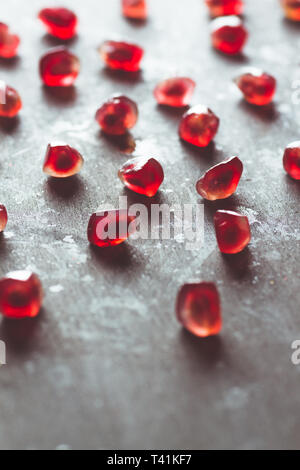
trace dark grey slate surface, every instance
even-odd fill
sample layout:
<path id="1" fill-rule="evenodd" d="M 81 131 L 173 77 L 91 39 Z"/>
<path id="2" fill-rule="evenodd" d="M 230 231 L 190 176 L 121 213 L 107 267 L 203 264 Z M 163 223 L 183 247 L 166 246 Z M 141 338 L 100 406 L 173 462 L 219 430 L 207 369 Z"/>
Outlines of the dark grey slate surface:
<path id="1" fill-rule="evenodd" d="M 19 60 L 0 62 L 0 77 L 18 89 L 23 97 L 24 108 L 18 119 L 8 126 L 0 122 L 0 196 L 9 211 L 9 224 L 0 244 L 0 273 L 30 267 L 41 276 L 46 294 L 43 311 L 36 320 L 16 322 L 0 321 L 0 338 L 7 343 L 7 365 L 0 369 L 1 398 L 0 407 L 0 445 L 1 449 L 82 448 L 238 448 L 298 448 L 299 442 L 300 368 L 291 364 L 291 342 L 300 337 L 299 286 L 299 216 L 300 186 L 286 176 L 282 168 L 282 151 L 286 144 L 299 138 L 299 111 L 298 96 L 300 27 L 285 22 L 278 1 L 248 0 L 245 18 L 251 35 L 243 59 L 224 58 L 210 48 L 209 19 L 201 0 L 151 0 L 151 17 L 145 25 L 137 26 L 120 17 L 118 0 L 66 1 L 80 16 L 80 35 L 69 45 L 82 61 L 82 71 L 75 88 L 60 94 L 42 87 L 37 71 L 39 55 L 57 43 L 46 36 L 36 17 L 39 8 L 56 2 L 10 0 L 1 6 L 1 20 L 10 24 L 23 37 Z M 137 142 L 137 151 L 160 157 L 167 177 L 156 200 L 168 203 L 192 203 L 198 200 L 194 187 L 195 180 L 213 164 L 237 153 L 245 164 L 245 172 L 236 195 L 226 202 L 205 205 L 205 243 L 201 251 L 188 251 L 175 241 L 131 241 L 113 251 L 99 253 L 88 246 L 85 232 L 89 216 L 102 202 L 116 204 L 120 194 L 127 194 L 115 174 L 125 157 L 113 143 L 101 136 L 94 120 L 94 112 L 106 97 L 119 90 L 139 102 L 140 120 L 132 133 Z M 151 94 L 158 80 L 176 73 L 191 76 L 198 84 L 193 103 L 206 103 L 221 117 L 221 126 L 214 145 L 205 152 L 181 144 L 176 133 L 180 113 L 159 109 Z M 174 303 L 178 286 L 192 279 L 214 280 L 219 288 L 223 302 L 224 329 L 220 337 L 201 342 L 180 329 L 174 317 Z M 254 238 L 248 250 L 233 258 L 222 257 L 216 246 L 212 223 L 213 214 L 217 207 L 238 209 L 249 216 Z M 279 84 L 275 105 L 265 111 L 253 109 L 243 102 L 231 82 L 240 67 L 248 64 L 261 66 L 275 75 Z M 130 39 L 145 47 L 146 53 L 142 72 L 132 80 L 104 69 L 95 49 L 102 41 L 117 36 Z M 66 140 L 84 154 L 85 165 L 81 175 L 69 182 L 54 183 L 44 176 L 41 170 L 46 144 L 53 139 Z M 132 194 L 131 201 L 141 201 Z"/>

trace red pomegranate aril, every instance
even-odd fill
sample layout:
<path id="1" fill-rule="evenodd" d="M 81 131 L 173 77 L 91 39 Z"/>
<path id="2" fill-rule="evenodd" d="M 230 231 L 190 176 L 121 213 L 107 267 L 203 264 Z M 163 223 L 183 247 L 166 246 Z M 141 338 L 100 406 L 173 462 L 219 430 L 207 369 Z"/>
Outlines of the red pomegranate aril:
<path id="1" fill-rule="evenodd" d="M 164 174 L 162 166 L 156 159 L 147 157 L 137 157 L 126 162 L 120 169 L 118 174 L 121 181 L 130 189 L 135 192 L 149 197 L 153 197 L 156 194 L 164 179 Z"/>
<path id="2" fill-rule="evenodd" d="M 7 274 L 4 278 L 0 279 L 0 311 L 5 317 L 19 319 L 29 317 L 36 317 L 40 310 L 43 298 L 43 290 L 42 285 L 37 275 L 29 271 L 18 271 Z"/>
<path id="3" fill-rule="evenodd" d="M 90 243 L 99 247 L 109 247 L 118 245 L 126 241 L 129 237 L 136 229 L 135 221 L 136 217 L 129 215 L 127 210 L 119 210 L 111 210 L 93 213 L 89 221 L 87 235 L 88 233 L 88 239 Z"/>
<path id="4" fill-rule="evenodd" d="M 216 17 L 231 15 L 240 15 L 243 13 L 244 9 L 244 2 L 241 0 L 205 0 L 206 4 L 209 9 L 211 16 Z"/>
<path id="5" fill-rule="evenodd" d="M 47 150 L 44 162 L 43 169 L 44 172 L 52 177 L 61 178 L 69 177 L 79 173 L 83 165 L 84 161 L 82 155 L 75 149 L 65 144 L 48 144 Z"/>
<path id="6" fill-rule="evenodd" d="M 176 107 L 182 107 L 187 106 L 190 102 L 196 85 L 194 81 L 189 78 L 183 77 L 177 77 L 168 79 L 162 82 L 157 85 L 154 91 L 154 95 L 157 101 L 161 105 Z"/>
<path id="7" fill-rule="evenodd" d="M 228 198 L 235 192 L 239 183 L 243 170 L 243 165 L 241 161 L 238 157 L 233 157 L 209 169 L 197 183 L 196 186 L 197 192 L 204 198 L 211 201 Z"/>
<path id="8" fill-rule="evenodd" d="M 286 18 L 293 21 L 300 21 L 300 0 L 281 0 L 281 4 L 285 14 Z"/>
<path id="9" fill-rule="evenodd" d="M 18 49 L 20 42 L 20 40 L 18 36 L 10 33 L 9 27 L 5 24 L 4 23 L 0 23 L 0 57 L 2 58 L 9 59 L 14 57 L 17 55 Z"/>
<path id="10" fill-rule="evenodd" d="M 269 104 L 272 100 L 274 96 L 276 89 L 276 81 L 274 77 L 258 69 L 252 69 L 239 76 L 234 80 L 236 84 L 243 94 L 246 101 L 250 103 L 255 105 L 262 106 Z"/>
<path id="11" fill-rule="evenodd" d="M 207 107 L 203 105 L 198 105 L 189 109 L 182 117 L 179 128 L 179 134 L 182 140 L 199 147 L 207 147 L 217 133 L 219 125 L 219 118 Z"/>
<path id="12" fill-rule="evenodd" d="M 208 282 L 200 282 L 202 283 L 184 284 L 181 288 L 177 296 L 176 307 L 177 320 L 191 333 L 199 337 L 203 338 L 216 335 L 222 330 L 222 320 L 220 298 L 215 284 Z"/>
<path id="13" fill-rule="evenodd" d="M 22 107 L 22 102 L 19 94 L 13 87 L 7 86 L 4 82 L 0 82 L 0 117 L 13 118 L 18 114 Z"/>
<path id="14" fill-rule="evenodd" d="M 114 69 L 130 72 L 137 72 L 140 68 L 140 63 L 143 57 L 144 52 L 142 48 L 137 45 L 124 42 L 114 41 L 105 41 L 98 50 L 102 59 L 109 68 Z"/>
<path id="15" fill-rule="evenodd" d="M 40 75 L 45 85 L 52 87 L 65 87 L 73 85 L 79 73 L 80 67 L 79 59 L 66 48 L 64 47 L 58 47 L 51 50 L 42 57 L 40 61 Z"/>
<path id="16" fill-rule="evenodd" d="M 112 135 L 123 135 L 136 124 L 138 117 L 138 109 L 136 103 L 127 97 L 120 95 L 116 95 L 111 98 L 100 107 L 96 113 L 95 118 L 102 130 L 106 133 Z"/>
<path id="17" fill-rule="evenodd" d="M 212 32 L 211 34 L 213 47 L 217 50 L 225 54 L 232 55 L 241 53 L 246 42 L 248 37 L 248 33 L 241 20 L 238 16 L 225 16 L 213 20 L 212 25 Z"/>
<path id="18" fill-rule="evenodd" d="M 221 252 L 227 254 L 235 254 L 241 252 L 250 243 L 251 237 L 251 232 L 249 222 L 247 217 L 236 212 L 223 210 L 218 210 L 214 217 L 214 223 L 218 245 Z"/>
<path id="19" fill-rule="evenodd" d="M 0 205 L 0 232 L 3 232 L 6 227 L 8 219 L 7 211 L 5 206 L 1 204 Z"/>
<path id="20" fill-rule="evenodd" d="M 147 1 L 145 0 L 122 0 L 122 11 L 124 16 L 131 19 L 141 20 L 145 20 L 147 17 Z"/>
<path id="21" fill-rule="evenodd" d="M 38 17 L 43 23 L 46 27 L 47 32 L 51 35 L 57 38 L 64 40 L 68 40 L 72 38 L 76 35 L 78 22 L 77 16 L 74 13 L 74 12 L 66 8 L 45 8 L 40 11 Z"/>
<path id="22" fill-rule="evenodd" d="M 300 180 L 300 141 L 296 141 L 294 142 L 289 144 L 286 148 L 284 153 L 283 162 L 284 167 L 285 171 L 289 174 L 289 176 L 296 180 Z"/>

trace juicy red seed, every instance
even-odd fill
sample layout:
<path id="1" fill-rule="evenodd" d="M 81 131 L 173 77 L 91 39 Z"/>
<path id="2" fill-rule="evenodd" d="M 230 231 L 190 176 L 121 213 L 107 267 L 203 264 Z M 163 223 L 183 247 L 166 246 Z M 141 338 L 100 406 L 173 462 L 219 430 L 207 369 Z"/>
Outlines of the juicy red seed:
<path id="1" fill-rule="evenodd" d="M 260 70 L 256 69 L 251 69 L 251 70 L 239 76 L 234 80 L 239 89 L 241 90 L 244 96 L 245 100 L 252 104 L 256 105 L 261 106 L 269 104 L 272 100 L 274 96 L 276 89 L 276 81 L 274 77 Z"/>
<path id="2" fill-rule="evenodd" d="M 284 152 L 283 163 L 285 171 L 294 179 L 296 180 L 300 180 L 300 141 L 296 141 L 288 145 Z"/>
<path id="3" fill-rule="evenodd" d="M 196 146 L 203 147 L 207 147 L 216 134 L 219 126 L 219 118 L 207 107 L 203 105 L 198 105 L 189 109 L 183 116 L 180 123 L 179 130 L 179 134 L 182 139 Z"/>
<path id="4" fill-rule="evenodd" d="M 147 4 L 146 0 L 122 0 L 122 7 L 123 15 L 126 17 L 131 19 L 144 20 L 147 18 Z"/>
<path id="5" fill-rule="evenodd" d="M 227 254 L 235 254 L 241 252 L 249 243 L 251 239 L 251 234 L 249 222 L 247 217 L 232 211 L 218 210 L 214 217 L 214 222 L 217 240 L 220 251 Z"/>
<path id="6" fill-rule="evenodd" d="M 206 337 L 218 334 L 222 328 L 222 321 L 220 299 L 216 286 L 212 283 L 204 282 L 191 284 L 186 284 L 182 286 L 177 296 L 176 311 L 178 321 L 191 333 L 199 337 Z"/>
<path id="7" fill-rule="evenodd" d="M 240 53 L 242 50 L 246 42 L 248 37 L 248 33 L 242 22 L 240 18 L 236 16 L 227 16 L 215 19 L 212 23 L 212 43 L 214 48 L 219 51 L 223 53 L 231 55 Z"/>
<path id="8" fill-rule="evenodd" d="M 0 232 L 3 232 L 7 224 L 8 218 L 7 211 L 4 205 L 0 204 Z"/>
<path id="9" fill-rule="evenodd" d="M 164 179 L 164 173 L 161 165 L 155 158 L 141 157 L 137 157 L 126 162 L 121 168 L 118 173 L 119 177 L 126 187 L 137 193 L 150 197 L 154 196 L 157 192 Z"/>
<path id="10" fill-rule="evenodd" d="M 242 0 L 205 0 L 210 12 L 211 16 L 216 17 L 230 15 L 239 15 L 243 13 L 244 8 L 244 4 Z"/>
<path id="11" fill-rule="evenodd" d="M 138 117 L 138 109 L 136 103 L 127 97 L 122 95 L 118 96 L 114 96 L 103 104 L 96 113 L 96 120 L 105 133 L 113 135 L 120 135 L 124 134 L 136 124 Z"/>
<path id="12" fill-rule="evenodd" d="M 0 116 L 9 118 L 13 118 L 18 114 L 22 107 L 22 102 L 20 96 L 14 88 L 7 86 L 3 81 L 0 85 Z"/>
<path id="13" fill-rule="evenodd" d="M 157 85 L 154 91 L 154 95 L 156 99 L 159 104 L 164 105 L 175 107 L 182 107 L 187 106 L 190 102 L 196 85 L 194 81 L 189 78 L 181 77 L 177 77 L 168 79 L 162 82 Z"/>
<path id="14" fill-rule="evenodd" d="M 69 177 L 74 175 L 78 173 L 81 169 L 84 161 L 82 156 L 77 150 L 73 148 L 68 145 L 60 144 L 62 145 L 53 145 L 49 144 L 47 150 L 43 167 L 43 171 L 49 175 L 55 177 L 60 178 Z"/>
<path id="15" fill-rule="evenodd" d="M 131 234 L 135 232 L 136 226 L 135 221 L 135 217 L 129 215 L 127 210 L 110 210 L 92 214 L 89 221 L 87 235 L 88 233 L 88 239 L 91 244 L 102 247 L 116 246 L 127 240 Z"/>
<path id="16" fill-rule="evenodd" d="M 281 0 L 281 4 L 283 8 L 285 15 L 289 20 L 296 21 L 300 21 L 300 0 Z"/>
<path id="17" fill-rule="evenodd" d="M 109 68 L 121 70 L 131 72 L 137 72 L 140 68 L 140 63 L 142 59 L 144 53 L 143 49 L 136 45 L 124 42 L 110 41 L 106 41 L 100 46 L 99 51 L 100 55 L 102 59 Z"/>
<path id="18" fill-rule="evenodd" d="M 16 56 L 20 42 L 20 40 L 18 36 L 10 33 L 9 27 L 5 24 L 4 23 L 0 23 L 0 57 L 5 58 L 12 58 Z"/>
<path id="19" fill-rule="evenodd" d="M 53 87 L 58 86 L 64 86 L 64 87 L 73 85 L 79 73 L 80 67 L 79 59 L 74 55 L 65 47 L 57 47 L 45 54 L 40 61 L 40 75 L 45 85 Z"/>
<path id="20" fill-rule="evenodd" d="M 27 317 L 34 317 L 38 315 L 41 307 L 43 296 L 43 292 L 42 285 L 37 275 L 29 271 L 17 271 L 8 274 L 0 280 L 0 312 L 6 317 L 19 319 Z"/>
<path id="21" fill-rule="evenodd" d="M 233 157 L 213 167 L 207 171 L 201 179 L 197 182 L 196 187 L 198 193 L 204 198 L 213 201 L 219 199 L 224 199 L 230 197 L 236 190 L 240 180 L 243 170 L 243 165 L 241 161 L 238 157 Z"/>
<path id="22" fill-rule="evenodd" d="M 77 16 L 70 10 L 65 8 L 45 8 L 40 11 L 38 18 L 43 22 L 46 27 L 47 32 L 53 36 L 63 40 L 67 40 L 73 38 L 76 34 L 78 22 Z"/>

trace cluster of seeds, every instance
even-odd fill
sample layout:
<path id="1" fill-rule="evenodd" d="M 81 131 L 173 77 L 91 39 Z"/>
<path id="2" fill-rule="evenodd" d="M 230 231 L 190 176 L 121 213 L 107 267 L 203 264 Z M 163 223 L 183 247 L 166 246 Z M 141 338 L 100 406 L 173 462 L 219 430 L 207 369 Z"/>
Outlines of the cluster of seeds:
<path id="1" fill-rule="evenodd" d="M 195 284 L 186 284 L 179 290 L 176 306 L 177 318 L 184 327 L 197 336 L 204 337 L 219 333 L 222 326 L 220 298 L 215 284 L 206 282 Z M 248 38 L 248 32 L 240 16 L 244 10 L 244 2 L 240 0 L 204 0 L 213 19 L 211 25 L 211 40 L 213 48 L 225 55 L 241 54 Z M 17 271 L 0 280 L 0 310 L 5 316 L 14 318 L 33 317 L 39 313 L 43 297 L 42 284 L 35 274 L 27 271 Z M 117 209 L 91 215 L 87 232 L 89 242 L 99 247 L 115 246 L 125 241 L 136 228 L 135 219 L 125 210 Z M 196 192 L 208 201 L 221 200 L 230 197 L 237 190 L 243 171 L 243 163 L 236 155 L 208 170 L 196 183 Z M 125 186 L 135 192 L 151 198 L 156 194 L 164 179 L 164 171 L 159 161 L 154 158 L 144 156 L 128 160 L 119 170 L 119 177 Z M 245 249 L 251 240 L 250 224 L 246 216 L 233 211 L 219 210 L 213 216 L 217 243 L 222 253 L 233 255 Z M 47 87 L 68 87 L 74 84 L 80 71 L 80 60 L 65 47 L 61 46 L 48 51 L 40 60 L 39 68 L 41 80 Z M 218 132 L 220 120 L 206 104 L 198 104 L 185 111 L 180 122 L 178 132 L 181 139 L 196 147 L 207 147 Z M 104 133 L 113 136 L 125 135 L 135 125 L 138 119 L 138 105 L 127 96 L 119 95 L 110 98 L 97 110 L 95 118 Z M 129 74 L 140 70 L 144 52 L 140 46 L 126 42 L 107 40 L 99 48 L 99 55 L 108 68 L 119 70 Z M 234 80 L 247 102 L 255 106 L 266 106 L 272 102 L 276 89 L 276 79 L 269 74 L 257 69 L 249 69 Z M 64 143 L 48 144 L 43 169 L 50 177 L 67 178 L 79 172 L 84 162 L 82 155 L 74 148 Z M 190 77 L 172 77 L 156 85 L 154 96 L 159 105 L 182 108 L 190 104 L 196 84 Z M 71 39 L 77 33 L 78 19 L 73 12 L 64 8 L 45 8 L 38 15 L 48 33 L 62 40 Z M 9 119 L 17 115 L 22 107 L 21 97 L 13 88 L 6 86 L 2 92 L 5 98 L 0 104 L 0 115 Z M 5 24 L 0 23 L 0 58 L 10 58 L 16 56 L 20 40 Z M 300 142 L 294 142 L 285 149 L 283 160 L 284 168 L 293 179 L 300 180 Z M 144 21 L 147 17 L 147 0 L 122 0 L 122 12 L 125 17 Z M 300 0 L 280 0 L 287 18 L 300 22 Z M 5 229 L 7 222 L 7 210 L 0 204 L 0 232 Z M 112 223 L 118 230 L 113 238 L 107 238 L 107 227 Z"/>

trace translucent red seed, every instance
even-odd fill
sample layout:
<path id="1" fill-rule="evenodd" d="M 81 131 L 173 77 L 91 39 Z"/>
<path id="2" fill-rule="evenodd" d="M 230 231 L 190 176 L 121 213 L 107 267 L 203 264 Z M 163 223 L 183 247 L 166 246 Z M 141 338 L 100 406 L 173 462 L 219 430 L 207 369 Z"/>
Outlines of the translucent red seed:
<path id="1" fill-rule="evenodd" d="M 18 114 L 22 107 L 22 102 L 19 94 L 13 87 L 7 86 L 4 82 L 0 82 L 0 117 L 13 118 Z"/>
<path id="2" fill-rule="evenodd" d="M 244 9 L 244 2 L 241 0 L 205 0 L 210 12 L 211 16 L 216 17 L 230 15 L 240 15 L 243 13 Z"/>
<path id="3" fill-rule="evenodd" d="M 205 282 L 190 284 L 186 284 L 182 286 L 177 296 L 176 311 L 178 321 L 191 333 L 199 337 L 207 337 L 218 334 L 222 328 L 222 322 L 220 298 L 216 287 L 213 283 Z"/>
<path id="4" fill-rule="evenodd" d="M 99 52 L 102 59 L 108 67 L 112 69 L 116 69 L 129 72 L 137 72 L 140 68 L 140 63 L 143 57 L 144 52 L 143 49 L 136 45 L 124 42 L 112 41 L 106 41 L 99 47 Z"/>
<path id="5" fill-rule="evenodd" d="M 79 59 L 66 48 L 64 47 L 57 47 L 45 54 L 40 61 L 40 75 L 45 85 L 52 87 L 65 87 L 73 85 L 79 73 L 80 67 Z"/>
<path id="6" fill-rule="evenodd" d="M 57 38 L 64 40 L 68 40 L 72 38 L 76 35 L 78 22 L 77 16 L 71 10 L 64 8 L 46 8 L 41 10 L 38 16 L 45 26 L 48 33 Z"/>
<path id="7" fill-rule="evenodd" d="M 37 275 L 29 271 L 17 271 L 8 274 L 0 280 L 0 312 L 6 317 L 19 319 L 27 317 L 33 317 L 37 316 L 40 310 L 43 298 L 43 292 L 42 285 Z"/>
<path id="8" fill-rule="evenodd" d="M 179 134 L 182 139 L 187 142 L 196 146 L 203 147 L 207 147 L 217 133 L 219 125 L 219 118 L 207 107 L 203 105 L 198 105 L 189 109 L 183 116 L 180 123 L 179 130 Z"/>
<path id="9" fill-rule="evenodd" d="M 124 16 L 131 19 L 141 20 L 145 20 L 147 17 L 147 1 L 145 0 L 122 0 L 122 11 Z"/>
<path id="10" fill-rule="evenodd" d="M 293 21 L 300 21 L 300 0 L 281 0 L 281 4 L 285 14 L 286 18 Z"/>
<path id="11" fill-rule="evenodd" d="M 288 145 L 285 150 L 283 158 L 283 163 L 285 171 L 294 179 L 296 180 L 300 180 L 300 141 L 296 141 Z"/>
<path id="12" fill-rule="evenodd" d="M 248 33 L 241 20 L 238 16 L 225 16 L 213 20 L 212 24 L 211 35 L 213 47 L 217 50 L 225 54 L 232 55 L 241 53 L 243 49 L 248 37 Z"/>
<path id="13" fill-rule="evenodd" d="M 234 80 L 239 89 L 241 90 L 244 96 L 245 100 L 252 104 L 260 106 L 266 105 L 270 103 L 273 99 L 276 89 L 276 81 L 274 77 L 258 69 L 252 69 L 247 72 L 239 76 Z"/>
<path id="14" fill-rule="evenodd" d="M 19 37 L 16 35 L 11 33 L 8 26 L 4 23 L 0 23 L 0 57 L 2 58 L 6 58 L 6 59 L 15 57 L 17 54 L 20 41 Z"/>
<path id="15" fill-rule="evenodd" d="M 118 173 L 119 177 L 124 184 L 126 186 L 134 192 L 145 195 L 152 198 L 157 192 L 164 179 L 164 173 L 161 165 L 155 158 L 141 157 L 137 157 L 126 162 L 121 168 Z"/>
<path id="16" fill-rule="evenodd" d="M 106 133 L 112 135 L 123 135 L 136 124 L 138 117 L 138 109 L 136 103 L 127 97 L 121 95 L 117 95 L 105 102 L 97 111 L 95 118 L 102 130 Z"/>
<path id="17" fill-rule="evenodd" d="M 251 239 L 251 232 L 249 222 L 247 217 L 232 211 L 218 210 L 214 217 L 214 223 L 218 245 L 221 252 L 227 254 L 235 254 L 241 252 L 249 243 Z"/>
<path id="18" fill-rule="evenodd" d="M 136 230 L 135 217 L 129 215 L 127 210 L 110 210 L 95 213 L 90 217 L 87 234 L 88 234 L 88 239 L 90 243 L 99 247 L 109 247 L 118 245 L 127 240 L 132 233 Z"/>
<path id="19" fill-rule="evenodd" d="M 84 161 L 82 155 L 75 149 L 69 146 L 64 144 L 54 145 L 48 144 L 47 150 L 44 162 L 43 169 L 44 172 L 52 177 L 63 178 L 72 176 L 78 173 L 81 169 Z"/>
<path id="20" fill-rule="evenodd" d="M 243 170 L 243 165 L 241 161 L 238 157 L 233 157 L 213 167 L 207 171 L 201 179 L 197 182 L 196 187 L 198 193 L 204 198 L 211 201 L 228 198 L 235 192 L 239 183 Z"/>
<path id="21" fill-rule="evenodd" d="M 187 106 L 190 102 L 196 85 L 194 81 L 189 78 L 183 77 L 177 77 L 168 79 L 162 82 L 157 85 L 154 91 L 154 95 L 156 99 L 159 104 L 174 107 L 182 107 Z"/>
<path id="22" fill-rule="evenodd" d="M 0 232 L 3 232 L 6 227 L 8 219 L 7 211 L 4 205 L 0 204 Z"/>

